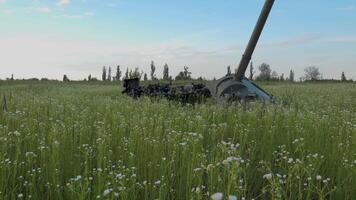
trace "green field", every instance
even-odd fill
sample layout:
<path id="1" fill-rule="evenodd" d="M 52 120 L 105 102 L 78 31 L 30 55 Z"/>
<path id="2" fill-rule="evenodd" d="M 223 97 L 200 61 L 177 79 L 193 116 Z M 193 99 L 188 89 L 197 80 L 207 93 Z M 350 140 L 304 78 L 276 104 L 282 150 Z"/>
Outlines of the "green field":
<path id="1" fill-rule="evenodd" d="M 210 101 L 205 104 L 183 106 L 178 103 L 144 98 L 136 101 L 122 95 L 119 86 L 112 84 L 89 83 L 31 82 L 14 82 L 0 82 L 1 108 L 5 105 L 3 96 L 5 95 L 7 111 L 0 109 L 0 199 L 148 199 L 211 199 L 212 194 L 219 193 L 235 196 L 239 199 L 356 199 L 356 84 L 289 84 L 285 83 L 265 84 L 262 86 L 277 98 L 277 103 L 270 105 L 255 103 L 244 105 L 221 105 Z"/>

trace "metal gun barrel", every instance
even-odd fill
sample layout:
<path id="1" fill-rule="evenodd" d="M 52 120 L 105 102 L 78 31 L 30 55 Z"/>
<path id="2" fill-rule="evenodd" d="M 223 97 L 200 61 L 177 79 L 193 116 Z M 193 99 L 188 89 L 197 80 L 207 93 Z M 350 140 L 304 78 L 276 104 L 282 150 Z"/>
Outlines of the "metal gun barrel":
<path id="1" fill-rule="evenodd" d="M 260 15 L 249 42 L 240 62 L 239 66 L 236 71 L 235 78 L 239 81 L 240 81 L 244 78 L 245 72 L 251 59 L 253 53 L 261 34 L 273 5 L 275 0 L 266 0 L 263 8 Z"/>

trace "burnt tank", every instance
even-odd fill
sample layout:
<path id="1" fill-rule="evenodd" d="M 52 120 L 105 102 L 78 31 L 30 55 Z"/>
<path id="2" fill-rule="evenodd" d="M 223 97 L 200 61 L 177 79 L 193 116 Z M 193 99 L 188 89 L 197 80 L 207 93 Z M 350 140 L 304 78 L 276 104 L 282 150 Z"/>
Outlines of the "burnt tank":
<path id="1" fill-rule="evenodd" d="M 174 86 L 170 84 L 153 84 L 145 86 L 140 86 L 139 79 L 128 79 L 124 80 L 124 93 L 134 98 L 137 98 L 143 95 L 148 96 L 155 97 L 159 96 L 182 101 L 189 99 L 195 100 L 203 98 L 212 97 L 219 101 L 232 101 L 236 100 L 241 101 L 260 100 L 264 102 L 272 102 L 272 96 L 252 81 L 245 77 L 245 73 L 262 32 L 272 8 L 275 0 L 266 0 L 264 4 L 263 8 L 259 17 L 238 67 L 236 70 L 235 74 L 223 77 L 215 81 L 212 81 L 206 84 L 194 84 L 194 83 L 181 86 Z"/>
<path id="2" fill-rule="evenodd" d="M 125 89 L 121 92 L 135 99 L 136 99 L 142 96 L 155 97 L 161 98 L 162 97 L 166 98 L 170 100 L 178 101 L 184 103 L 199 103 L 204 102 L 207 98 L 211 97 L 211 93 L 209 89 L 204 84 L 198 83 L 192 83 L 184 85 L 175 85 L 162 83 L 150 84 L 141 86 L 139 83 L 140 81 L 138 77 L 133 79 L 125 79 L 123 83 L 124 88 Z"/>

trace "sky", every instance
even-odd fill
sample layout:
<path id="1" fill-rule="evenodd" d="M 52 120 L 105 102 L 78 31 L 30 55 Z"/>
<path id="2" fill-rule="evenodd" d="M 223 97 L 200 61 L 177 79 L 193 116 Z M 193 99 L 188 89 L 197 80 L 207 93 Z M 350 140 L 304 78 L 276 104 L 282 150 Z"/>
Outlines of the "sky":
<path id="1" fill-rule="evenodd" d="M 123 70 L 137 68 L 149 74 L 151 61 L 155 61 L 158 78 L 162 73 L 165 62 L 169 65 L 170 73 L 173 77 L 187 65 L 194 77 L 218 78 L 226 74 L 227 66 L 237 67 L 244 50 L 263 5 L 264 0 L 171 0 L 48 0 L 0 0 L 0 78 L 3 79 L 14 74 L 15 78 L 42 78 L 61 79 L 65 73 L 71 79 L 85 79 L 89 74 L 100 79 L 103 66 L 115 68 L 119 64 Z M 342 71 L 349 78 L 356 80 L 356 0 L 276 0 L 272 11 L 252 58 L 255 67 L 264 62 L 268 63 L 278 74 L 288 76 L 290 69 L 294 70 L 297 77 L 302 77 L 306 66 L 317 66 L 324 78 L 340 79 Z"/>

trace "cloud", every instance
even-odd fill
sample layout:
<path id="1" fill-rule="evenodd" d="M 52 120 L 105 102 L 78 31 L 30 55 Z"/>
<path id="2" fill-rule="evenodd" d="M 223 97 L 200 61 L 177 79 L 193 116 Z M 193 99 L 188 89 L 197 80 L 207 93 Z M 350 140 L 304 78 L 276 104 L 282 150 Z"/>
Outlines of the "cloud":
<path id="1" fill-rule="evenodd" d="M 355 35 L 351 35 L 347 36 L 348 35 L 344 36 L 338 36 L 326 38 L 327 41 L 332 42 L 356 42 L 356 37 Z"/>
<path id="2" fill-rule="evenodd" d="M 94 15 L 94 13 L 92 12 L 86 12 L 82 15 L 87 16 L 89 17 Z"/>
<path id="3" fill-rule="evenodd" d="M 56 6 L 57 5 L 58 6 L 62 6 L 66 5 L 70 3 L 70 0 L 57 0 Z"/>
<path id="4" fill-rule="evenodd" d="M 64 14 L 58 17 L 58 18 L 73 19 L 82 19 L 83 17 L 83 15 L 76 15 L 68 14 Z"/>
<path id="5" fill-rule="evenodd" d="M 303 35 L 290 38 L 283 40 L 274 41 L 267 43 L 261 44 L 261 46 L 266 47 L 287 47 L 299 45 L 306 44 L 322 39 L 322 36 L 318 34 L 305 34 L 307 35 Z"/>
<path id="6" fill-rule="evenodd" d="M 57 16 L 53 17 L 56 18 L 72 19 L 81 19 L 90 17 L 94 15 L 94 13 L 92 12 L 85 12 L 81 14 L 64 14 Z"/>
<path id="7" fill-rule="evenodd" d="M 9 15 L 14 13 L 17 11 L 14 9 L 2 9 L 4 10 L 0 10 L 1 13 Z"/>
<path id="8" fill-rule="evenodd" d="M 51 11 L 51 9 L 49 7 L 45 6 L 41 6 L 39 7 L 30 7 L 25 9 L 26 11 L 31 12 L 46 13 L 50 13 Z"/>
<path id="9" fill-rule="evenodd" d="M 52 78 L 59 78 L 64 72 L 73 77 L 80 77 L 91 73 L 96 76 L 102 65 L 113 66 L 119 64 L 123 66 L 138 67 L 142 70 L 149 71 L 148 67 L 151 60 L 153 60 L 159 65 L 165 62 L 170 63 L 172 74 L 177 74 L 184 65 L 192 66 L 191 70 L 195 74 L 199 74 L 199 70 L 198 66 L 203 62 L 206 68 L 219 66 L 220 57 L 216 56 L 214 49 L 208 49 L 195 47 L 178 42 L 135 44 L 111 43 L 110 44 L 99 42 L 83 40 L 63 38 L 63 37 L 32 35 L 0 35 L 0 54 L 4 57 L 0 61 L 0 66 L 6 66 L 4 74 L 13 73 L 19 76 L 29 77 L 34 76 L 38 77 L 45 76 Z M 25 70 L 22 66 L 27 66 Z M 224 73 L 225 69 L 220 72 Z"/>
<path id="10" fill-rule="evenodd" d="M 352 11 L 356 10 L 356 6 L 352 5 L 348 5 L 346 6 L 337 8 L 337 10 L 344 11 Z"/>
<path id="11" fill-rule="evenodd" d="M 305 34 L 307 35 L 302 35 L 273 41 L 265 42 L 260 42 L 259 45 L 262 48 L 277 48 L 282 47 L 282 48 L 302 45 L 321 40 L 324 38 L 321 35 L 317 34 Z M 245 49 L 246 48 L 245 43 L 241 44 L 235 44 L 227 46 L 224 47 L 216 51 L 220 52 L 229 53 L 234 53 L 239 52 Z"/>
<path id="12" fill-rule="evenodd" d="M 111 7 L 112 8 L 117 6 L 117 4 L 112 2 L 110 2 L 106 4 L 107 7 Z"/>
<path id="13" fill-rule="evenodd" d="M 152 43 L 130 44 L 118 42 L 107 43 L 100 41 L 87 40 L 75 38 L 65 38 L 62 36 L 52 36 L 24 34 L 20 35 L 0 34 L 0 55 L 2 55 L 0 62 L 1 76 L 7 76 L 13 73 L 18 77 L 37 77 L 60 78 L 65 74 L 74 79 L 81 79 L 90 74 L 100 78 L 101 66 L 115 66 L 119 64 L 126 70 L 126 67 L 132 68 L 137 67 L 144 71 L 149 72 L 149 64 L 152 59 L 157 65 L 158 76 L 161 76 L 161 68 L 164 63 L 168 63 L 170 67 L 170 71 L 172 75 L 178 74 L 184 65 L 189 66 L 195 77 L 200 76 L 211 78 L 223 76 L 228 65 L 236 66 L 246 45 L 237 45 L 232 48 L 228 46 L 213 46 L 205 47 L 194 45 L 188 42 L 180 41 L 174 41 L 158 43 Z M 339 57 L 327 52 L 316 52 L 308 53 L 303 46 L 286 51 L 283 45 L 295 45 L 296 41 L 317 41 L 316 45 L 322 42 L 328 43 L 330 41 L 356 41 L 355 37 L 350 36 L 320 37 L 323 39 L 313 39 L 313 37 L 300 36 L 284 40 L 277 41 L 268 44 L 274 44 L 278 48 L 268 48 L 262 47 L 254 56 L 254 63 L 268 62 L 277 72 L 288 74 L 290 63 L 294 64 L 293 68 L 298 76 L 303 73 L 303 67 L 310 65 L 318 65 L 326 76 L 331 76 L 336 73 L 344 71 L 351 77 L 356 75 L 353 68 L 356 57 L 350 56 L 355 54 L 353 52 Z M 343 52 L 339 49 L 335 49 L 332 53 Z M 335 72 L 335 66 L 340 66 L 337 72 Z"/>
<path id="14" fill-rule="evenodd" d="M 47 13 L 51 12 L 50 8 L 46 6 L 42 6 L 44 7 L 39 7 L 34 10 L 38 11 L 36 12 Z"/>

